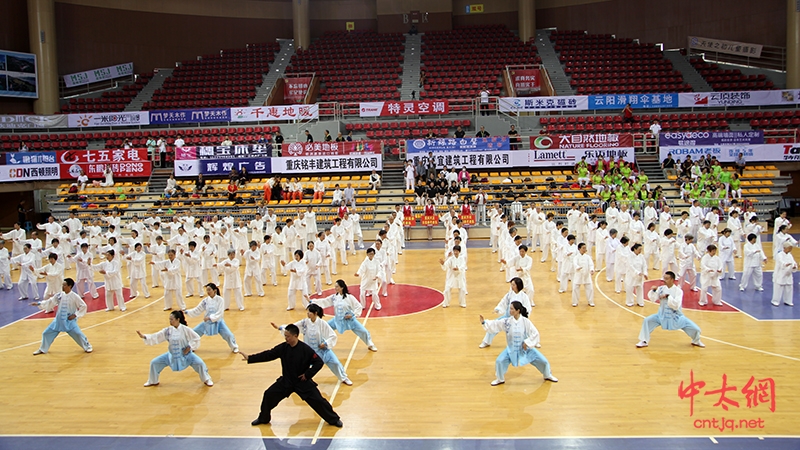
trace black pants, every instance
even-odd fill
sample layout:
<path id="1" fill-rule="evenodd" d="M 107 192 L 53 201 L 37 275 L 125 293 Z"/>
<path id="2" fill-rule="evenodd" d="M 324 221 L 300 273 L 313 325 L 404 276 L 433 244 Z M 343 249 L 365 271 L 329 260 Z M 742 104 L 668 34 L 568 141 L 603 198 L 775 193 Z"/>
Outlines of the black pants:
<path id="1" fill-rule="evenodd" d="M 259 418 L 260 422 L 269 423 L 271 420 L 271 411 L 284 399 L 295 393 L 304 401 L 324 420 L 329 424 L 334 425 L 339 421 L 340 417 L 333 409 L 330 403 L 322 396 L 315 383 L 311 381 L 301 382 L 293 385 L 285 382 L 279 379 L 265 391 L 263 396 Z"/>

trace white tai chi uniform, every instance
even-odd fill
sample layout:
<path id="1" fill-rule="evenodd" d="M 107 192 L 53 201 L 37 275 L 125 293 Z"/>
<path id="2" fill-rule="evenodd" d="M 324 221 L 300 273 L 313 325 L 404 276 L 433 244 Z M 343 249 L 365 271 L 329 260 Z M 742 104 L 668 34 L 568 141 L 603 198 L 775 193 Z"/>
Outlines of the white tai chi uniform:
<path id="1" fill-rule="evenodd" d="M 146 278 L 146 254 L 142 251 L 135 251 L 129 254 L 131 263 L 130 266 L 130 277 L 131 281 L 130 292 L 131 298 L 138 296 L 138 288 L 140 288 L 147 299 L 150 295 L 147 285 Z"/>
<path id="2" fill-rule="evenodd" d="M 779 306 L 782 300 L 786 305 L 793 306 L 793 272 L 799 267 L 791 254 L 782 251 L 775 257 L 775 268 L 773 274 L 773 290 L 772 305 Z"/>
<path id="3" fill-rule="evenodd" d="M 306 262 L 308 271 L 306 275 L 307 291 L 309 294 L 314 291 L 317 295 L 321 295 L 322 291 L 321 275 L 322 265 L 322 258 L 320 253 L 316 247 L 312 250 L 306 250 L 302 259 Z"/>
<path id="4" fill-rule="evenodd" d="M 208 244 L 204 243 L 199 244 L 199 248 L 202 256 L 201 284 L 215 283 L 214 284 L 219 286 L 219 274 L 215 264 L 217 264 L 217 245 L 210 241 Z"/>
<path id="5" fill-rule="evenodd" d="M 701 256 L 693 243 L 689 244 L 684 242 L 680 247 L 678 259 L 679 263 L 679 270 L 677 280 L 680 280 L 680 283 L 686 282 L 693 290 L 697 290 L 696 286 L 697 274 L 695 264 L 695 259 L 700 260 Z"/>
<path id="6" fill-rule="evenodd" d="M 0 249 L 0 285 L 2 285 L 8 290 L 12 289 L 13 285 L 10 273 L 10 252 L 4 247 Z"/>
<path id="7" fill-rule="evenodd" d="M 499 320 L 511 317 L 510 312 L 510 307 L 512 302 L 516 301 L 520 302 L 527 310 L 531 310 L 531 303 L 524 291 L 515 292 L 510 288 L 509 290 L 499 302 L 497 306 L 495 307 L 494 312 L 500 315 L 497 320 Z M 487 331 L 483 340 L 482 339 L 481 347 L 489 346 L 498 332 Z"/>
<path id="8" fill-rule="evenodd" d="M 530 300 L 531 306 L 535 306 L 534 301 L 534 286 L 530 275 L 530 271 L 532 267 L 532 260 L 530 256 L 526 254 L 524 258 L 518 254 L 512 258 L 508 265 L 510 272 L 523 281 L 523 289 Z"/>
<path id="9" fill-rule="evenodd" d="M 180 261 L 177 257 L 171 261 L 168 258 L 162 261 L 155 262 L 154 266 L 161 270 L 166 270 L 166 272 L 162 272 L 162 279 L 164 283 L 164 298 L 165 310 L 172 309 L 174 300 L 180 310 L 185 310 L 186 306 L 182 294 L 181 265 Z"/>
<path id="10" fill-rule="evenodd" d="M 271 276 L 272 284 L 277 287 L 277 272 L 275 266 L 275 257 L 276 249 L 274 244 L 272 242 L 268 243 L 262 243 L 259 249 L 261 253 L 261 258 L 260 262 L 261 268 L 262 283 L 266 283 L 266 272 L 269 271 Z"/>
<path id="11" fill-rule="evenodd" d="M 530 364 L 537 368 L 547 380 L 558 381 L 552 375 L 549 362 L 536 348 L 539 343 L 539 332 L 528 318 L 520 316 L 519 320 L 511 317 L 483 322 L 483 326 L 487 331 L 496 333 L 502 331 L 506 331 L 507 346 L 496 360 L 496 382 L 504 383 L 504 377 L 510 364 L 516 367 Z"/>
<path id="12" fill-rule="evenodd" d="M 763 291 L 763 274 L 762 265 L 767 259 L 760 245 L 748 242 L 744 244 L 744 250 L 743 273 L 739 289 L 743 292 L 747 287 L 752 276 L 756 290 Z"/>
<path id="13" fill-rule="evenodd" d="M 634 305 L 634 301 L 639 306 L 644 306 L 643 295 L 643 284 L 648 271 L 648 263 L 643 254 L 637 255 L 631 251 L 627 263 L 627 270 L 625 276 L 626 304 L 629 307 Z"/>
<path id="14" fill-rule="evenodd" d="M 467 265 L 466 261 L 462 255 L 457 256 L 453 255 L 446 260 L 442 266 L 442 270 L 446 272 L 446 278 L 445 282 L 443 307 L 449 306 L 452 289 L 459 289 L 459 303 L 461 307 L 466 307 L 466 292 L 467 288 L 466 281 L 466 275 Z"/>
<path id="15" fill-rule="evenodd" d="M 732 237 L 725 237 L 724 235 L 719 237 L 718 243 L 719 249 L 719 256 L 723 265 L 723 272 L 720 276 L 724 278 L 726 271 L 729 279 L 735 279 L 734 258 L 735 245 Z"/>
<path id="16" fill-rule="evenodd" d="M 224 321 L 225 300 L 216 294 L 214 297 L 206 297 L 194 308 L 187 310 L 185 314 L 194 317 L 204 314 L 203 322 L 194 327 L 194 331 L 200 336 L 207 335 L 211 336 L 219 334 L 228 344 L 233 353 L 237 353 L 239 349 L 234 336 Z"/>
<path id="17" fill-rule="evenodd" d="M 244 252 L 245 268 L 243 283 L 244 285 L 244 296 L 252 296 L 252 285 L 255 284 L 257 293 L 260 297 L 264 296 L 262 273 L 260 262 L 262 256 L 259 249 L 253 250 L 248 249 L 248 250 Z"/>
<path id="18" fill-rule="evenodd" d="M 194 353 L 200 346 L 200 336 L 193 330 L 187 326 L 181 324 L 176 327 L 170 326 L 156 333 L 144 335 L 144 341 L 146 345 L 156 345 L 162 342 L 169 342 L 169 351 L 151 360 L 149 377 L 145 386 L 149 386 L 159 384 L 159 374 L 164 368 L 169 367 L 174 371 L 181 371 L 190 366 L 198 373 L 202 382 L 208 385 L 213 385 L 206 365 L 202 359 Z M 185 356 L 184 351 L 187 347 L 191 349 Z M 180 283 L 180 275 L 177 282 Z"/>
<path id="19" fill-rule="evenodd" d="M 663 236 L 659 240 L 661 267 L 662 275 L 667 271 L 673 271 L 673 273 L 679 272 L 675 254 L 676 239 L 672 236 L 668 238 Z"/>
<path id="20" fill-rule="evenodd" d="M 290 273 L 290 279 L 287 296 L 287 310 L 294 309 L 296 305 L 296 294 L 299 290 L 302 295 L 302 303 L 304 308 L 308 306 L 308 285 L 307 280 L 308 266 L 304 260 L 297 261 L 293 260 L 286 264 L 286 268 Z"/>
<path id="21" fill-rule="evenodd" d="M 360 266 L 357 272 L 360 279 L 360 300 L 362 308 L 366 308 L 366 297 L 367 291 L 371 293 L 373 301 L 377 310 L 381 309 L 380 299 L 378 290 L 381 279 L 383 275 L 383 268 L 380 260 L 374 255 L 372 259 L 366 258 Z"/>
<path id="22" fill-rule="evenodd" d="M 86 252 L 80 251 L 72 258 L 76 260 L 76 287 L 80 287 L 83 284 L 82 296 L 88 292 L 91 293 L 92 298 L 98 298 L 99 294 L 97 292 L 96 284 L 94 280 L 94 270 L 92 266 L 93 256 L 88 250 Z"/>
<path id="23" fill-rule="evenodd" d="M 232 258 L 227 257 L 216 264 L 219 269 L 220 265 L 224 276 L 223 291 L 225 303 L 225 311 L 230 308 L 231 299 L 235 298 L 236 303 L 240 311 L 244 309 L 244 299 L 242 293 L 242 280 L 239 271 L 240 262 L 238 258 Z"/>
<path id="24" fill-rule="evenodd" d="M 202 270 L 202 253 L 196 246 L 194 251 L 190 251 L 188 247 L 180 255 L 185 276 L 186 296 L 189 297 L 193 296 L 195 292 L 194 287 L 196 284 L 198 295 L 202 296 L 202 292 L 203 292 L 201 280 Z"/>
<path id="25" fill-rule="evenodd" d="M 97 270 L 101 270 L 105 271 L 104 277 L 105 299 L 108 312 L 114 310 L 114 298 L 116 298 L 117 305 L 120 307 L 120 311 L 126 311 L 125 302 L 123 296 L 123 287 L 121 273 L 121 265 L 118 254 L 115 254 L 111 261 L 105 260 L 92 266 Z"/>
<path id="26" fill-rule="evenodd" d="M 577 254 L 573 262 L 574 270 L 572 292 L 572 305 L 577 306 L 579 302 L 580 292 L 582 285 L 585 291 L 589 306 L 594 306 L 593 296 L 594 298 L 592 275 L 595 267 L 591 256 L 588 251 L 584 254 Z"/>
<path id="27" fill-rule="evenodd" d="M 712 256 L 707 253 L 702 257 L 700 265 L 701 271 L 700 275 L 701 287 L 699 302 L 700 306 L 705 306 L 707 303 L 707 291 L 710 287 L 712 295 L 712 303 L 715 305 L 721 305 L 721 287 L 720 278 L 722 274 L 723 265 L 722 261 L 718 255 Z"/>

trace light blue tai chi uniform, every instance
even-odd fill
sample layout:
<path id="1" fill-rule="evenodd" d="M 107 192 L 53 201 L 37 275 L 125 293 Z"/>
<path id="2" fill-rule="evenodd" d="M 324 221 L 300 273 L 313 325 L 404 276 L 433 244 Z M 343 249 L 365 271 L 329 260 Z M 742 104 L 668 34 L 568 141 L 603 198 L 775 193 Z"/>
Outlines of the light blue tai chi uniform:
<path id="1" fill-rule="evenodd" d="M 312 299 L 312 302 L 324 308 L 333 306 L 334 310 L 334 317 L 327 322 L 331 327 L 341 334 L 348 330 L 352 331 L 365 343 L 369 346 L 374 346 L 369 331 L 356 319 L 361 315 L 362 309 L 361 303 L 353 296 L 349 294 L 345 297 L 339 294 L 335 294 L 323 299 Z"/>
<path id="2" fill-rule="evenodd" d="M 238 352 L 238 347 L 234 335 L 227 326 L 223 319 L 224 313 L 224 300 L 221 296 L 205 297 L 198 306 L 186 311 L 187 315 L 194 317 L 201 315 L 205 311 L 204 321 L 194 327 L 194 331 L 200 336 L 206 335 L 213 336 L 219 334 L 228 344 L 231 349 L 234 353 Z"/>
<path id="3" fill-rule="evenodd" d="M 77 319 L 84 316 L 88 307 L 83 300 L 77 293 L 73 292 L 67 293 L 61 292 L 40 303 L 36 306 L 43 310 L 52 310 L 57 307 L 56 317 L 44 331 L 42 335 L 42 342 L 38 352 L 47 353 L 55 338 L 62 332 L 66 333 L 79 345 L 87 352 L 91 352 L 92 348 L 86 337 L 82 332 L 77 323 Z M 71 320 L 68 317 L 73 314 L 77 317 Z"/>
<path id="4" fill-rule="evenodd" d="M 186 325 L 181 324 L 177 327 L 170 326 L 154 334 L 145 335 L 144 340 L 146 345 L 155 345 L 165 341 L 169 343 L 169 351 L 151 360 L 148 385 L 159 384 L 159 373 L 168 367 L 177 372 L 185 369 L 190 366 L 197 372 L 204 383 L 208 383 L 211 379 L 206 365 L 202 359 L 194 353 L 200 344 L 200 336 Z M 192 350 L 184 356 L 183 352 L 188 347 Z"/>
<path id="5" fill-rule="evenodd" d="M 496 360 L 496 380 L 504 383 L 504 377 L 510 364 L 516 367 L 530 364 L 537 368 L 545 378 L 552 378 L 549 361 L 535 347 L 539 342 L 539 332 L 528 318 L 521 316 L 517 319 L 511 317 L 494 320 L 488 320 L 483 323 L 485 329 L 496 334 L 502 331 L 506 331 L 507 346 Z M 523 343 L 527 345 L 527 349 L 523 349 Z"/>
<path id="6" fill-rule="evenodd" d="M 665 330 L 683 330 L 692 340 L 692 344 L 700 344 L 701 330 L 694 322 L 684 316 L 682 312 L 682 302 L 683 292 L 681 288 L 678 284 L 674 284 L 672 288 L 669 288 L 665 285 L 661 285 L 654 291 L 651 290 L 648 295 L 650 301 L 656 302 L 660 300 L 660 306 L 658 312 L 645 318 L 643 322 L 639 337 L 640 341 L 649 342 L 651 333 L 656 327 L 660 326 Z M 667 295 L 667 298 L 661 299 L 661 295 Z"/>
<path id="7" fill-rule="evenodd" d="M 342 365 L 333 351 L 332 348 L 336 345 L 338 338 L 336 334 L 327 322 L 319 318 L 312 322 L 308 317 L 295 323 L 302 334 L 304 342 L 309 345 L 328 367 L 337 377 L 340 381 L 348 378 Z M 282 331 L 285 329 L 285 325 L 278 328 Z M 320 348 L 320 344 L 325 344 L 325 348 Z"/>
<path id="8" fill-rule="evenodd" d="M 497 314 L 501 314 L 498 320 L 511 317 L 510 310 L 511 303 L 514 301 L 518 301 L 525 307 L 527 311 L 531 311 L 531 304 L 530 300 L 525 292 L 521 291 L 515 294 L 511 288 L 509 291 L 500 301 L 494 310 Z M 497 333 L 487 331 L 482 343 L 490 346 Z"/>

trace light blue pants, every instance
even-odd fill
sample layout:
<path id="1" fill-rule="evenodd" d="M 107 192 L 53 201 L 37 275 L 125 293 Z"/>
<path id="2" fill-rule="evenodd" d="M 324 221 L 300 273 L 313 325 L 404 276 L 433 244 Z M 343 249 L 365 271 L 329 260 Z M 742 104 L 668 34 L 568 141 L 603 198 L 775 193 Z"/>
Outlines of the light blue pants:
<path id="1" fill-rule="evenodd" d="M 148 383 L 155 384 L 159 383 L 159 375 L 165 368 L 170 366 L 169 359 L 169 353 L 165 353 L 151 360 Z M 203 360 L 193 352 L 185 356 L 185 357 L 190 366 L 199 374 L 200 378 L 203 383 L 210 379 L 207 367 Z"/>
<path id="2" fill-rule="evenodd" d="M 353 323 L 350 326 L 352 331 L 363 341 L 366 345 L 371 346 L 373 345 L 369 331 L 357 320 L 354 318 L 349 320 Z M 334 318 L 327 322 L 336 330 L 337 328 L 335 323 L 336 319 Z"/>
<path id="3" fill-rule="evenodd" d="M 654 314 L 644 319 L 641 331 L 639 337 L 640 341 L 649 342 L 651 333 L 656 327 L 661 326 L 661 319 L 658 314 Z M 682 330 L 692 339 L 692 343 L 700 343 L 701 330 L 696 324 L 684 316 Z"/>
<path id="4" fill-rule="evenodd" d="M 39 299 L 38 284 L 27 279 L 21 279 L 18 283 L 18 289 L 20 294 L 20 298 L 30 298 L 32 297 L 37 300 Z"/>
<path id="5" fill-rule="evenodd" d="M 534 357 L 530 364 L 540 371 L 545 378 L 552 376 L 549 362 L 542 353 L 535 349 L 530 349 L 527 351 L 533 353 Z M 505 381 L 505 375 L 511 362 L 511 359 L 508 353 L 507 347 L 498 357 L 496 360 L 496 375 L 498 381 Z"/>
<path id="6" fill-rule="evenodd" d="M 339 380 L 343 380 L 347 378 L 347 376 L 342 365 L 333 351 L 329 349 L 322 350 L 317 348 L 318 349 L 314 349 L 317 354 L 327 366 Z"/>
<path id="7" fill-rule="evenodd" d="M 218 324 L 218 332 L 220 336 L 227 342 L 232 351 L 238 348 L 235 338 L 233 334 L 227 326 L 224 321 L 220 320 L 217 324 Z M 205 335 L 205 323 L 201 323 L 194 327 L 194 331 L 201 337 Z"/>
<path id="8" fill-rule="evenodd" d="M 45 330 L 42 335 L 42 341 L 39 350 L 45 353 L 47 353 L 54 340 L 62 332 L 56 330 L 56 323 L 54 320 Z M 89 344 L 88 340 L 77 325 L 73 330 L 65 332 L 80 346 L 86 351 L 91 349 L 91 345 Z"/>

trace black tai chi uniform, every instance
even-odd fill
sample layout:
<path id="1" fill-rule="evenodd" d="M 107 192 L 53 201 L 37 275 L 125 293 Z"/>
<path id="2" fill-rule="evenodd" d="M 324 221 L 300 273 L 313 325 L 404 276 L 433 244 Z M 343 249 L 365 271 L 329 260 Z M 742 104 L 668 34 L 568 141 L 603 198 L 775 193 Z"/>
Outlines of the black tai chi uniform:
<path id="1" fill-rule="evenodd" d="M 282 367 L 282 375 L 264 393 L 258 420 L 262 423 L 269 423 L 271 419 L 271 410 L 275 407 L 284 399 L 295 393 L 313 409 L 323 420 L 332 425 L 336 425 L 340 418 L 334 411 L 331 405 L 321 394 L 312 378 L 323 367 L 323 363 L 314 350 L 301 340 L 293 347 L 284 342 L 269 350 L 256 354 L 250 355 L 247 360 L 247 364 L 272 361 L 280 358 Z M 300 374 L 305 374 L 305 382 L 299 378 Z"/>

